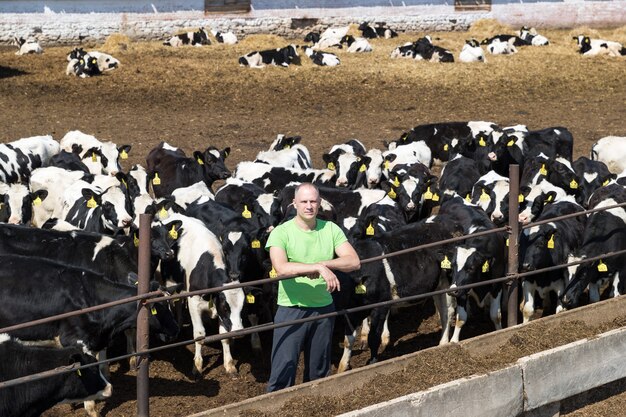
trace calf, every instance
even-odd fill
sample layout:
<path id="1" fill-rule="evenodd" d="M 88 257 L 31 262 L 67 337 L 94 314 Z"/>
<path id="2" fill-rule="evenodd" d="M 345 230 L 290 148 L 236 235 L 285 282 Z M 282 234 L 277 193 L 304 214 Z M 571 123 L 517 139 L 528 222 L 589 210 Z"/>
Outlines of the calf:
<path id="1" fill-rule="evenodd" d="M 320 39 L 320 33 L 318 32 L 308 32 L 304 38 L 305 43 L 306 42 L 309 42 L 313 44 L 316 44 Z"/>
<path id="2" fill-rule="evenodd" d="M 411 222 L 428 217 L 435 206 L 439 205 L 440 197 L 436 185 L 437 177 L 433 176 L 425 165 L 419 163 L 409 165 L 400 165 L 396 166 L 390 171 L 388 180 L 381 183 L 381 188 L 388 193 L 386 195 L 395 200 L 400 208 L 404 213 L 406 222 Z"/>
<path id="3" fill-rule="evenodd" d="M 388 39 L 399 36 L 396 32 L 389 28 L 381 26 L 374 27 L 370 25 L 366 22 L 362 22 L 358 28 L 361 31 L 364 38 L 373 39 L 381 37 Z"/>
<path id="4" fill-rule="evenodd" d="M 612 136 L 609 136 L 602 138 L 592 145 L 591 154 L 590 156 L 592 160 L 603 162 L 607 166 L 609 171 L 614 174 L 619 174 L 626 171 L 626 137 Z"/>
<path id="5" fill-rule="evenodd" d="M 626 277 L 626 256 L 622 254 L 595 261 L 584 263 L 570 269 L 570 279 L 562 299 L 563 306 L 567 309 L 576 308 L 580 303 L 580 297 L 585 288 L 590 287 L 589 295 L 592 302 L 599 299 L 598 289 L 605 281 L 611 286 L 611 296 L 618 296 L 626 293 L 626 289 L 624 277 Z M 610 252 L 622 250 L 626 247 L 626 211 L 625 207 L 620 207 L 589 214 L 579 251 L 575 256 L 579 259 L 584 259 L 600 256 Z M 621 185 L 613 183 L 599 189 L 592 196 L 590 202 L 590 208 L 602 208 L 626 202 L 626 190 Z"/>
<path id="6" fill-rule="evenodd" d="M 311 48 L 305 45 L 304 49 L 305 55 L 309 57 L 314 64 L 320 66 L 330 66 L 332 67 L 340 65 L 341 61 L 335 54 L 318 51 L 315 51 Z"/>
<path id="7" fill-rule="evenodd" d="M 262 68 L 266 65 L 272 65 L 285 67 L 289 67 L 290 64 L 299 64 L 299 56 L 295 45 L 289 45 L 285 47 L 272 50 L 254 51 L 247 54 L 239 58 L 239 62 L 240 66 L 248 66 L 252 68 Z"/>
<path id="8" fill-rule="evenodd" d="M 81 48 L 75 48 L 68 56 L 68 64 L 66 70 L 66 75 L 74 75 L 83 78 L 85 78 L 101 74 L 118 68 L 120 64 L 119 60 L 108 54 L 97 51 L 86 52 Z"/>
<path id="9" fill-rule="evenodd" d="M 408 58 L 413 59 L 415 56 L 415 52 L 413 43 L 409 42 L 397 47 L 390 53 L 390 58 Z"/>
<path id="10" fill-rule="evenodd" d="M 536 32 L 535 28 L 530 28 L 523 26 L 519 31 L 519 37 L 529 44 L 535 46 L 544 46 L 549 44 L 548 39 L 544 36 L 541 35 Z"/>
<path id="11" fill-rule="evenodd" d="M 480 45 L 476 39 L 466 40 L 466 41 L 459 55 L 459 62 L 486 62 L 483 49 Z"/>
<path id="12" fill-rule="evenodd" d="M 336 176 L 335 171 L 328 169 L 298 169 L 278 167 L 273 167 L 267 164 L 245 161 L 238 164 L 234 174 L 234 177 L 247 182 L 251 182 L 263 188 L 268 192 L 274 192 L 282 190 L 288 184 L 294 182 L 311 182 L 320 185 L 334 183 Z"/>
<path id="13" fill-rule="evenodd" d="M 309 151 L 305 146 L 299 143 L 301 139 L 301 136 L 290 137 L 286 137 L 280 133 L 270 147 L 268 151 L 262 151 L 258 153 L 254 162 L 259 162 L 266 163 L 273 166 L 279 166 L 289 168 L 310 169 L 312 165 Z"/>
<path id="14" fill-rule="evenodd" d="M 501 34 L 492 37 L 483 39 L 481 42 L 482 45 L 487 45 L 491 44 L 495 42 L 502 42 L 509 43 L 513 46 L 526 46 L 531 44 L 520 37 L 515 35 Z"/>
<path id="15" fill-rule="evenodd" d="M 430 36 L 426 36 L 417 40 L 413 45 L 414 53 L 414 59 L 419 60 L 424 60 L 432 62 L 454 62 L 454 58 L 452 53 L 444 48 L 432 44 Z"/>
<path id="16" fill-rule="evenodd" d="M 0 144 L 0 181 L 6 183 L 18 183 L 16 182 L 28 183 L 33 170 L 46 165 L 52 156 L 59 152 L 59 143 L 55 141 L 52 136 L 37 136 L 20 139 L 9 143 Z"/>
<path id="17" fill-rule="evenodd" d="M 353 53 L 364 52 L 371 52 L 372 48 L 371 44 L 364 38 L 355 38 L 350 35 L 346 35 L 341 38 L 340 44 L 347 44 L 347 52 Z"/>
<path id="18" fill-rule="evenodd" d="M 241 213 L 243 218 L 256 217 L 254 224 L 259 228 L 265 228 L 269 231 L 281 221 L 282 215 L 280 204 L 274 193 L 268 193 L 262 188 L 252 183 L 248 183 L 231 177 L 216 193 L 215 198 L 217 202 L 225 204 L 232 208 L 236 213 Z"/>
<path id="19" fill-rule="evenodd" d="M 493 55 L 508 55 L 517 53 L 517 49 L 514 45 L 514 41 L 512 37 L 509 41 L 502 41 L 495 39 L 487 45 L 487 50 Z"/>
<path id="20" fill-rule="evenodd" d="M 442 193 L 442 203 L 455 195 L 459 195 L 467 200 L 471 200 L 472 189 L 481 176 L 478 166 L 474 160 L 458 155 L 449 161 L 442 171 L 439 182 L 439 188 Z"/>
<path id="21" fill-rule="evenodd" d="M 211 30 L 212 35 L 215 37 L 218 43 L 222 43 L 232 45 L 236 44 L 238 41 L 237 36 L 232 32 L 222 32 L 214 30 Z"/>
<path id="22" fill-rule="evenodd" d="M 29 189 L 23 184 L 8 184 L 0 183 L 0 223 L 23 224 L 30 225 L 32 217 L 32 208 L 33 200 Z"/>
<path id="23" fill-rule="evenodd" d="M 0 397 L 0 415 L 7 417 L 15 417 L 38 416 L 47 410 L 60 403 L 69 403 L 108 399 L 112 394 L 112 386 L 104 377 L 96 366 L 93 366 L 67 373 L 60 374 L 37 381 L 31 381 L 22 385 L 4 388 Z M 7 381 L 58 368 L 62 368 L 73 365 L 78 366 L 88 365 L 96 362 L 95 358 L 86 352 L 82 345 L 74 345 L 61 348 L 34 346 L 15 338 L 11 338 L 6 334 L 0 334 L 0 356 L 6 359 L 0 362 L 0 381 Z"/>
<path id="24" fill-rule="evenodd" d="M 481 207 L 494 223 L 499 226 L 503 225 L 508 221 L 509 203 L 509 179 L 500 175 L 493 171 L 490 172 L 480 177 L 473 186 L 471 202 Z"/>
<path id="25" fill-rule="evenodd" d="M 577 196 L 577 201 L 584 207 L 588 207 L 588 203 L 589 199 L 595 190 L 608 184 L 611 180 L 616 178 L 616 175 L 611 173 L 608 168 L 603 162 L 591 160 L 583 156 L 582 156 L 573 162 L 572 166 L 577 176 L 580 180 L 580 190 Z"/>
<path id="26" fill-rule="evenodd" d="M 527 272 L 567 263 L 568 257 L 572 255 L 579 245 L 582 238 L 585 222 L 585 215 L 559 220 L 524 229 L 520 237 L 520 272 Z M 522 310 L 524 323 L 529 322 L 535 310 L 535 291 L 544 300 L 544 307 L 548 305 L 550 292 L 556 293 L 558 302 L 555 312 L 559 313 L 562 309 L 560 299 L 564 293 L 566 283 L 565 276 L 565 270 L 560 270 L 531 275 L 525 278 L 522 283 L 523 299 L 523 305 Z M 549 205 L 536 220 L 539 221 L 570 214 L 582 212 L 583 208 L 570 197 Z"/>
<path id="27" fill-rule="evenodd" d="M 579 53 L 586 56 L 605 55 L 614 56 L 621 56 L 626 55 L 626 48 L 622 44 L 618 42 L 599 39 L 592 39 L 588 36 L 581 35 L 573 37 L 576 41 L 579 49 Z"/>
<path id="28" fill-rule="evenodd" d="M 168 40 L 164 41 L 163 45 L 169 46 L 178 47 L 185 45 L 198 46 L 210 45 L 211 43 L 209 39 L 207 30 L 202 27 L 194 32 L 188 32 L 175 35 Z"/>
<path id="29" fill-rule="evenodd" d="M 18 51 L 14 54 L 18 55 L 35 54 L 43 54 L 43 49 L 40 45 L 37 40 L 31 38 L 27 39 L 20 37 L 13 37 L 13 44 L 18 47 Z"/>
<path id="30" fill-rule="evenodd" d="M 174 148 L 162 141 L 158 146 L 151 150 L 146 158 L 148 176 L 151 180 L 152 188 L 156 197 L 163 197 L 169 195 L 177 188 L 189 186 L 201 181 L 205 182 L 210 190 L 215 181 L 228 178 L 231 174 L 225 165 L 225 160 L 230 152 L 230 147 L 225 148 L 221 151 L 211 145 L 204 152 L 194 151 L 193 158 L 186 157 L 185 153 L 180 149 Z"/>
<path id="31" fill-rule="evenodd" d="M 75 130 L 67 133 L 60 141 L 60 148 L 68 152 L 72 152 L 78 154 L 82 160 L 91 159 L 91 163 L 87 163 L 90 172 L 94 174 L 107 174 L 114 175 L 121 171 L 120 159 L 123 160 L 128 158 L 128 154 L 133 146 L 125 145 L 118 146 L 112 142 L 103 142 L 91 135 Z"/>
<path id="32" fill-rule="evenodd" d="M 179 283 L 184 283 L 184 292 L 193 291 L 211 288 L 215 288 L 239 282 L 233 280 L 228 276 L 220 241 L 200 220 L 174 213 L 161 222 L 177 241 L 176 265 L 171 270 L 178 272 L 174 277 Z M 219 334 L 242 329 L 241 312 L 244 302 L 244 293 L 242 288 L 227 290 L 207 296 L 208 300 L 201 295 L 192 296 L 187 298 L 188 307 L 193 327 L 194 339 L 205 338 L 206 331 L 202 320 L 202 313 L 207 312 L 219 321 Z M 224 367 L 228 373 L 236 373 L 236 368 L 230 352 L 230 341 L 223 338 L 222 343 L 224 354 Z M 202 374 L 202 342 L 195 342 L 195 348 L 193 373 L 198 376 Z"/>

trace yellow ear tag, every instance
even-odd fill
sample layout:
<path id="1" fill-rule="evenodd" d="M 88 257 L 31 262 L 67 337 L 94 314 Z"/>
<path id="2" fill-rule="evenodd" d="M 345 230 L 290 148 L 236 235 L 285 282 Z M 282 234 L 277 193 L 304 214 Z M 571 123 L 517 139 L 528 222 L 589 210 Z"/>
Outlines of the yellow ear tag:
<path id="1" fill-rule="evenodd" d="M 333 162 L 329 162 L 327 166 L 328 169 L 330 170 L 334 170 L 336 169 L 334 164 Z"/>
<path id="2" fill-rule="evenodd" d="M 157 315 L 157 311 L 155 307 L 153 306 L 152 305 L 150 312 L 151 310 L 151 314 L 153 315 Z"/>
<path id="3" fill-rule="evenodd" d="M 364 284 L 360 283 L 355 288 L 355 293 L 360 295 L 365 294 L 366 294 L 366 288 Z"/>
<path id="4" fill-rule="evenodd" d="M 98 206 L 96 201 L 95 200 L 93 196 L 86 202 L 87 207 L 92 209 L 97 207 Z"/>
<path id="5" fill-rule="evenodd" d="M 79 62 L 82 66 L 84 64 L 84 60 L 82 59 L 81 58 Z"/>
<path id="6" fill-rule="evenodd" d="M 388 193 L 387 194 L 390 198 L 394 199 L 398 196 L 397 195 L 393 189 L 390 189 Z"/>
<path id="7" fill-rule="evenodd" d="M 161 183 L 161 181 L 158 175 L 158 173 L 155 173 L 152 181 L 153 185 L 160 185 Z"/>
<path id="8" fill-rule="evenodd" d="M 138 239 L 137 234 L 133 234 L 133 242 L 135 247 L 139 247 L 139 237 Z"/>
<path id="9" fill-rule="evenodd" d="M 443 148 L 444 151 L 448 151 L 449 149 L 449 145 L 447 144 L 445 144 Z"/>
<path id="10" fill-rule="evenodd" d="M 397 176 L 393 179 L 395 180 L 391 183 L 396 187 L 398 187 L 400 185 L 400 181 L 399 181 Z"/>
<path id="11" fill-rule="evenodd" d="M 577 189 L 578 187 L 578 183 L 573 179 L 570 183 L 569 185 L 571 189 Z"/>
<path id="12" fill-rule="evenodd" d="M 390 166 L 390 162 L 389 160 L 385 160 L 384 163 L 384 169 L 388 170 Z"/>
<path id="13" fill-rule="evenodd" d="M 444 259 L 441 261 L 440 265 L 441 269 L 451 269 L 451 263 L 446 255 L 445 257 L 444 255 Z"/>
<path id="14" fill-rule="evenodd" d="M 547 248 L 550 249 L 554 249 L 554 235 L 553 233 L 547 243 Z"/>
<path id="15" fill-rule="evenodd" d="M 159 212 L 159 217 L 161 220 L 166 219 L 169 215 L 165 207 L 164 208 L 163 206 Z"/>
<path id="16" fill-rule="evenodd" d="M 433 193 L 432 200 L 432 201 L 436 202 L 439 201 L 439 195 L 435 193 L 434 195 Z"/>
<path id="17" fill-rule="evenodd" d="M 92 161 L 93 162 L 97 162 L 97 156 L 95 152 L 93 152 L 91 157 Z"/>
<path id="18" fill-rule="evenodd" d="M 208 302 L 208 309 L 213 309 L 214 305 L 213 298 L 211 297 Z"/>
<path id="19" fill-rule="evenodd" d="M 128 159 L 128 153 L 124 150 L 123 149 L 120 153 L 120 158 L 123 159 Z"/>
<path id="20" fill-rule="evenodd" d="M 77 369 L 76 372 L 79 377 L 83 376 L 82 375 L 81 371 L 79 370 L 81 369 Z"/>
<path id="21" fill-rule="evenodd" d="M 261 245 L 259 240 L 257 239 L 253 239 L 251 243 L 251 247 L 254 249 L 256 249 L 260 248 Z"/>
<path id="22" fill-rule="evenodd" d="M 178 238 L 178 233 L 175 228 L 175 225 L 172 225 L 172 227 L 170 231 L 168 233 L 170 237 L 174 240 L 177 240 Z"/>
<path id="23" fill-rule="evenodd" d="M 242 213 L 242 216 L 247 219 L 250 219 L 252 216 L 250 211 L 248 210 L 247 205 L 244 205 L 244 209 Z"/>
<path id="24" fill-rule="evenodd" d="M 486 145 L 486 143 L 483 137 L 481 136 L 479 141 L 478 143 L 481 147 L 485 147 Z"/>
<path id="25" fill-rule="evenodd" d="M 204 162 L 199 158 L 197 158 L 197 163 L 200 165 L 204 165 Z"/>
<path id="26" fill-rule="evenodd" d="M 543 165 L 542 163 L 542 165 L 539 172 L 542 175 L 547 175 L 547 170 L 544 163 Z"/>
<path id="27" fill-rule="evenodd" d="M 128 185 L 126 181 L 125 181 L 122 177 L 121 182 L 126 188 L 128 188 Z"/>
<path id="28" fill-rule="evenodd" d="M 253 304 L 255 303 L 255 299 L 254 295 L 250 294 L 249 293 L 246 297 L 246 300 L 248 304 Z"/>
<path id="29" fill-rule="evenodd" d="M 525 200 L 525 198 L 523 194 L 519 194 L 518 199 L 518 203 L 523 203 Z"/>
<path id="30" fill-rule="evenodd" d="M 272 278 L 277 278 L 278 276 L 278 275 L 274 268 L 272 267 L 271 271 L 269 273 L 269 277 Z"/>
<path id="31" fill-rule="evenodd" d="M 506 246 L 509 247 L 509 238 L 507 238 L 505 244 L 506 242 Z"/>
<path id="32" fill-rule="evenodd" d="M 546 198 L 546 202 L 552 202 L 553 198 L 552 194 L 551 194 Z"/>
<path id="33" fill-rule="evenodd" d="M 489 262 L 487 261 L 486 260 L 482 267 L 482 271 L 483 273 L 487 273 L 489 270 Z"/>
<path id="34" fill-rule="evenodd" d="M 407 140 L 408 136 L 407 134 L 406 134 L 402 136 L 402 140 L 405 141 Z"/>
<path id="35" fill-rule="evenodd" d="M 484 202 L 489 202 L 490 200 L 490 195 L 485 192 L 485 189 L 482 189 L 482 192 L 479 198 L 479 201 Z"/>
<path id="36" fill-rule="evenodd" d="M 607 179 L 603 182 L 602 186 L 607 186 L 609 183 L 609 179 Z"/>
<path id="37" fill-rule="evenodd" d="M 515 140 L 510 140 L 507 144 L 508 147 L 511 147 L 515 145 Z"/>
<path id="38" fill-rule="evenodd" d="M 608 270 L 607 266 L 601 261 L 600 260 L 597 268 L 599 272 L 607 272 Z"/>
<path id="39" fill-rule="evenodd" d="M 465 198 L 465 201 L 469 203 L 470 201 L 471 203 L 471 197 L 469 193 L 468 193 Z"/>
<path id="40" fill-rule="evenodd" d="M 423 196 L 425 200 L 432 200 L 433 198 L 433 194 L 430 190 L 430 187 L 427 187 L 427 189 Z"/>
<path id="41" fill-rule="evenodd" d="M 41 204 L 42 202 L 41 198 L 38 195 L 33 201 L 33 205 L 37 206 Z"/>
<path id="42" fill-rule="evenodd" d="M 362 164 L 359 169 L 359 172 L 366 172 L 367 168 L 365 164 Z"/>
<path id="43" fill-rule="evenodd" d="M 375 233 L 375 228 L 374 230 L 373 226 L 371 222 L 368 227 L 366 229 L 366 235 L 371 236 L 373 236 Z"/>

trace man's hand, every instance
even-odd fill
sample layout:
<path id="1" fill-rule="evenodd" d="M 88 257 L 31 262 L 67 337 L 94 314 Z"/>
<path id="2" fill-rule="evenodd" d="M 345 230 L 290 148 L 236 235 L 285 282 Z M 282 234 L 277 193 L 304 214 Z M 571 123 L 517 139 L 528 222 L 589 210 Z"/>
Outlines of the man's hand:
<path id="1" fill-rule="evenodd" d="M 326 281 L 327 287 L 327 291 L 330 293 L 334 292 L 335 290 L 340 291 L 340 283 L 336 275 L 327 267 L 318 263 L 319 267 L 319 275 Z"/>

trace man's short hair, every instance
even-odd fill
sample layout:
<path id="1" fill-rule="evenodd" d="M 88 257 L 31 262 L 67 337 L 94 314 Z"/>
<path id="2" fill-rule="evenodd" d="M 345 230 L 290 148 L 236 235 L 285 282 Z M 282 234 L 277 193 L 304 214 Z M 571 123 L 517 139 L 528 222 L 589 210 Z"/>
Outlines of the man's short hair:
<path id="1" fill-rule="evenodd" d="M 314 189 L 318 195 L 318 200 L 321 200 L 319 189 L 315 184 L 309 182 L 305 182 L 298 185 L 297 185 L 294 191 L 294 200 L 299 190 L 305 187 L 310 187 Z"/>

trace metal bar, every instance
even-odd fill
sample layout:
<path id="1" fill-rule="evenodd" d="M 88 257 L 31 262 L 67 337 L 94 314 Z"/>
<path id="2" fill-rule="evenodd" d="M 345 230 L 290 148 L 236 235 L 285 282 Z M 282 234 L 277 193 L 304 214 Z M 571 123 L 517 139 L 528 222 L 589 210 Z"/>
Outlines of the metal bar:
<path id="1" fill-rule="evenodd" d="M 139 244 L 138 263 L 138 274 L 139 278 L 138 287 L 138 296 L 148 292 L 150 283 L 151 229 L 152 216 L 148 214 L 140 214 L 140 228 L 139 233 L 141 237 Z M 137 357 L 137 417 L 149 417 L 149 365 L 148 356 L 142 355 Z M 148 309 L 150 307 L 143 302 L 138 309 L 137 320 L 136 344 L 138 351 L 143 352 L 149 349 L 149 320 Z"/>
<path id="2" fill-rule="evenodd" d="M 540 221 L 533 222 L 526 225 L 522 226 L 522 229 L 527 229 L 536 226 L 556 221 L 575 217 L 602 211 L 606 211 L 612 209 L 618 208 L 622 208 L 626 207 L 626 202 L 608 206 L 591 209 L 569 214 L 551 218 Z"/>
<path id="3" fill-rule="evenodd" d="M 518 273 L 519 259 L 519 225 L 518 221 L 519 215 L 519 203 L 518 199 L 519 193 L 519 165 L 515 164 L 509 166 L 509 225 L 510 229 L 508 251 L 508 275 L 510 276 Z M 506 285 L 507 309 L 507 327 L 511 327 L 517 325 L 518 318 L 518 309 L 517 305 L 518 297 L 519 280 L 515 279 Z"/>

